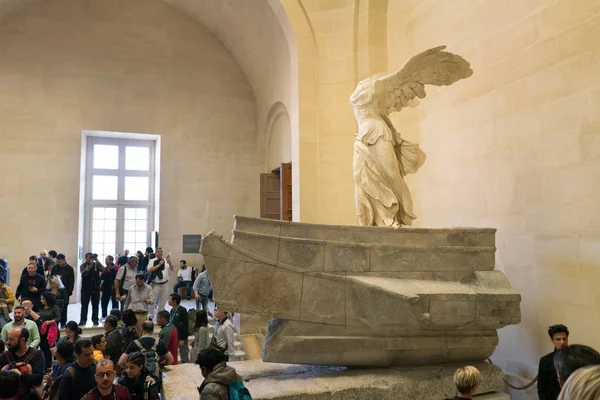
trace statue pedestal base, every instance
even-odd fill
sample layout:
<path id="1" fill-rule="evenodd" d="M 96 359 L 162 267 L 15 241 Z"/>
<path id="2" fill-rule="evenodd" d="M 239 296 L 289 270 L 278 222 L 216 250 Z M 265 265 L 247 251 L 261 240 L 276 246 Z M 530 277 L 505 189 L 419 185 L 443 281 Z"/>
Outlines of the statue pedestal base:
<path id="1" fill-rule="evenodd" d="M 342 400 L 350 399 L 405 400 L 441 400 L 454 398 L 455 390 L 452 378 L 456 369 L 461 366 L 472 365 L 479 369 L 482 375 L 482 382 L 477 392 L 483 395 L 476 397 L 482 400 L 505 400 L 510 398 L 499 391 L 503 388 L 503 373 L 497 366 L 484 362 L 478 362 L 419 367 L 402 367 L 375 369 L 350 369 L 343 367 L 327 367 L 287 364 L 265 363 L 261 360 L 252 360 L 229 363 L 243 379 L 246 386 L 254 399 L 319 400 L 323 399 Z M 182 364 L 169 367 L 170 371 L 165 374 L 163 383 L 165 400 L 186 400 L 198 398 L 197 387 L 201 384 L 203 379 L 198 366 L 191 364 Z"/>

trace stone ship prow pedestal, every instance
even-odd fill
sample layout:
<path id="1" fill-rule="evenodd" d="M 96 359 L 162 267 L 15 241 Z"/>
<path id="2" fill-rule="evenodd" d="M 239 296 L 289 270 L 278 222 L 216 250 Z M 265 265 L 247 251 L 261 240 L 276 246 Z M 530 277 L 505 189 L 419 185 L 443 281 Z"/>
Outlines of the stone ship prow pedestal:
<path id="1" fill-rule="evenodd" d="M 236 216 L 231 242 L 211 232 L 203 237 L 201 249 L 218 304 L 221 309 L 270 317 L 263 353 L 263 362 L 328 366 L 359 367 L 367 374 L 379 371 L 405 382 L 415 368 L 432 379 L 443 369 L 438 366 L 450 363 L 479 365 L 493 353 L 498 343 L 497 329 L 520 321 L 520 295 L 514 291 L 503 273 L 494 269 L 495 251 L 495 230 L 482 228 L 429 229 L 340 226 L 308 224 Z M 496 366 L 485 367 L 484 379 L 494 384 L 484 386 L 487 392 L 501 389 L 502 373 Z M 427 397 L 416 398 L 444 399 L 448 388 L 441 391 L 436 389 Z M 319 398 L 297 394 L 296 398 Z M 381 370 L 368 370 L 363 368 L 388 368 Z M 336 371 L 331 378 L 342 372 Z"/>

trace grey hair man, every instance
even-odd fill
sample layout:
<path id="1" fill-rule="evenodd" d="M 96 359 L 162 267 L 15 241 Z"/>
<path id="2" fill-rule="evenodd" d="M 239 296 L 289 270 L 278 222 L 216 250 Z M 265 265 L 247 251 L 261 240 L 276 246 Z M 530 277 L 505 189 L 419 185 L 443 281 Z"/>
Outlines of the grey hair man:
<path id="1" fill-rule="evenodd" d="M 575 344 L 576 345 L 571 345 L 556 353 L 554 357 L 554 364 L 558 377 L 559 383 L 562 388 L 570 376 L 577 370 L 586 366 L 600 364 L 600 353 L 591 347 L 585 345 Z"/>

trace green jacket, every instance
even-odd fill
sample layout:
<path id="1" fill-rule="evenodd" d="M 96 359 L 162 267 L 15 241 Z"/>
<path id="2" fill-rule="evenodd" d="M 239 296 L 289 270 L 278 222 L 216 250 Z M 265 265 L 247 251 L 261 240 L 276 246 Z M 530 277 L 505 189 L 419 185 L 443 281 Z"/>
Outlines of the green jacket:
<path id="1" fill-rule="evenodd" d="M 170 313 L 171 317 L 170 322 L 177 328 L 178 336 L 179 341 L 183 340 L 187 340 L 189 335 L 188 324 L 188 315 L 187 311 L 184 307 L 180 305 L 176 309 L 172 309 Z"/>

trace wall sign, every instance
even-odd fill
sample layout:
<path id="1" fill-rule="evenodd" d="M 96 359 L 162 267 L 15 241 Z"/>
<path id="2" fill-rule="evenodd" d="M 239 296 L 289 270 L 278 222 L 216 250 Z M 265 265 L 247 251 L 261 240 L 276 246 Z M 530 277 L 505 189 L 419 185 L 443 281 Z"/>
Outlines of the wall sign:
<path id="1" fill-rule="evenodd" d="M 200 251 L 200 246 L 202 235 L 183 235 L 183 252 L 184 254 L 195 253 L 199 253 Z"/>

